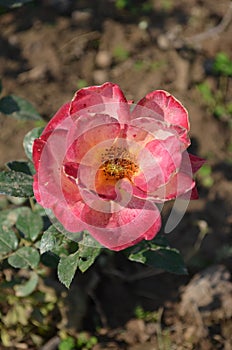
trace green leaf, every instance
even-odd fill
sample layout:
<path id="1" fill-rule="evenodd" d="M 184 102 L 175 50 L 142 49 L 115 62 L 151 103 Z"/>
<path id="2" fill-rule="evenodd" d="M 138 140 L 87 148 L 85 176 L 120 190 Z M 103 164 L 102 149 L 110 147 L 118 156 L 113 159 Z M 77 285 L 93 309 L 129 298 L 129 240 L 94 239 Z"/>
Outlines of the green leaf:
<path id="1" fill-rule="evenodd" d="M 26 174 L 20 172 L 10 171 L 4 171 L 0 172 L 0 194 L 8 195 L 18 197 L 32 197 L 33 195 L 33 187 L 32 189 L 33 178 L 30 176 Z"/>
<path id="2" fill-rule="evenodd" d="M 31 161 L 32 159 L 32 151 L 34 140 L 37 138 L 39 138 L 44 128 L 42 127 L 38 127 L 36 128 L 35 128 L 30 131 L 25 135 L 23 143 L 24 150 L 27 156 Z"/>
<path id="3" fill-rule="evenodd" d="M 101 250 L 101 245 L 93 239 L 90 235 L 83 231 L 83 238 L 78 244 L 79 250 L 73 254 L 68 255 L 68 250 L 66 249 L 71 247 L 72 241 L 68 240 L 64 235 L 57 230 L 55 226 L 50 226 L 48 230 L 43 233 L 40 244 L 40 249 L 41 255 L 49 251 L 59 256 L 62 256 L 59 265 L 58 272 L 58 276 L 61 267 L 61 277 L 58 278 L 63 279 L 68 282 L 61 282 L 68 286 L 69 286 L 77 267 L 79 267 L 82 272 L 86 271 L 93 263 L 99 254 Z M 62 276 L 66 273 L 63 267 L 64 264 L 66 264 L 66 257 L 68 262 L 70 258 L 74 265 L 73 272 L 69 269 L 70 274 L 67 278 Z"/>
<path id="4" fill-rule="evenodd" d="M 32 175 L 36 172 L 35 171 L 33 164 L 31 162 L 19 161 L 12 161 L 7 163 L 6 162 L 6 167 L 10 170 L 17 171 L 15 172 L 20 172 L 24 173 L 28 175 Z"/>
<path id="5" fill-rule="evenodd" d="M 69 337 L 66 338 L 61 341 L 58 348 L 60 350 L 71 350 L 75 349 L 75 342 L 74 338 L 69 336 Z"/>
<path id="6" fill-rule="evenodd" d="M 58 265 L 58 277 L 61 283 L 63 283 L 68 289 L 70 285 L 75 274 L 76 270 L 78 266 L 79 258 L 78 251 L 68 256 L 61 257 L 60 261 Z"/>
<path id="7" fill-rule="evenodd" d="M 33 211 L 38 214 L 42 217 L 46 217 L 48 223 L 49 219 L 47 217 L 46 211 L 41 205 L 36 202 L 35 201 Z"/>
<path id="8" fill-rule="evenodd" d="M 8 209 L 0 211 L 0 224 L 1 230 L 8 228 L 11 228 L 15 223 L 17 219 L 17 217 L 11 209 Z"/>
<path id="9" fill-rule="evenodd" d="M 52 225 L 43 233 L 40 244 L 40 253 L 42 254 L 48 251 L 54 251 L 57 247 L 59 250 L 59 248 L 64 240 L 64 235 L 62 234 Z"/>
<path id="10" fill-rule="evenodd" d="M 166 235 L 159 233 L 158 233 L 152 241 L 149 242 L 153 245 L 151 246 L 156 246 L 169 247 L 169 243 L 166 237 Z M 146 245 L 146 242 L 145 241 L 141 241 L 144 242 Z"/>
<path id="11" fill-rule="evenodd" d="M 12 266 L 16 268 L 26 268 L 30 267 L 33 268 L 37 267 L 38 264 L 40 260 L 40 256 L 38 251 L 35 248 L 31 247 L 23 247 L 19 249 L 8 258 L 8 263 Z"/>
<path id="12" fill-rule="evenodd" d="M 129 260 L 138 262 L 146 264 L 172 273 L 181 274 L 187 274 L 187 270 L 182 257 L 178 250 L 173 248 L 167 247 L 157 246 L 151 243 L 147 247 L 142 249 L 138 251 L 138 247 L 134 250 L 136 251 L 129 254 Z"/>
<path id="13" fill-rule="evenodd" d="M 23 215 L 19 215 L 16 225 L 17 229 L 21 231 L 25 236 L 25 238 L 30 240 L 34 242 L 42 230 L 43 228 L 43 221 L 39 214 L 33 213 L 28 207 L 28 211 L 27 213 Z"/>
<path id="14" fill-rule="evenodd" d="M 213 68 L 215 72 L 226 76 L 231 76 L 232 74 L 232 62 L 226 53 L 222 52 L 221 52 L 217 54 L 215 61 L 213 65 Z"/>
<path id="15" fill-rule="evenodd" d="M 3 255 L 4 255 L 16 249 L 18 245 L 18 240 L 16 235 L 13 230 L 6 227 L 0 225 L 0 256 Z"/>
<path id="16" fill-rule="evenodd" d="M 4 97 L 0 99 L 0 112 L 8 116 L 10 116 L 20 120 L 30 120 L 34 121 L 43 119 L 41 117 L 32 104 L 20 97 L 14 95 L 10 95 Z"/>
<path id="17" fill-rule="evenodd" d="M 197 175 L 201 182 L 203 186 L 207 187 L 208 188 L 212 187 L 214 180 L 212 176 L 212 170 L 210 165 L 206 164 L 204 164 L 201 169 L 200 168 Z"/>
<path id="18" fill-rule="evenodd" d="M 22 5 L 32 1 L 33 0 L 16 0 L 18 1 L 14 0 L 0 0 L 0 6 L 10 8 L 16 8 L 22 6 Z"/>
<path id="19" fill-rule="evenodd" d="M 4 210 L 0 211 L 0 226 L 7 228 L 10 228 L 15 225 L 19 215 L 24 215 L 29 209 L 28 207 L 24 207 L 22 206 L 18 208 Z"/>
<path id="20" fill-rule="evenodd" d="M 206 104 L 210 106 L 214 106 L 215 104 L 215 98 L 212 93 L 211 89 L 208 83 L 206 82 L 207 83 L 202 83 L 197 85 L 197 88 L 201 94 L 203 99 Z"/>
<path id="21" fill-rule="evenodd" d="M 36 272 L 32 271 L 31 274 L 30 278 L 26 283 L 21 285 L 17 285 L 14 287 L 16 294 L 17 297 L 25 297 L 31 294 L 35 289 L 38 283 L 38 276 Z"/>
<path id="22" fill-rule="evenodd" d="M 101 247 L 98 242 L 95 241 L 89 234 L 85 233 L 84 234 L 83 239 L 78 243 L 79 247 L 78 253 L 79 255 L 79 259 L 78 266 L 81 271 L 84 272 L 93 264 L 96 258 L 100 253 L 101 251 Z"/>

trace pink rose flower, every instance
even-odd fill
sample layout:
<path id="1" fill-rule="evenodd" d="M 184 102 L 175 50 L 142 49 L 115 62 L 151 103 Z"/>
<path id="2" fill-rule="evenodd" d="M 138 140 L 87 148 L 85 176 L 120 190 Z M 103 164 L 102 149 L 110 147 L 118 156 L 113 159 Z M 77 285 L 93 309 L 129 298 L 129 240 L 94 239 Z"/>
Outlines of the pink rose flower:
<path id="1" fill-rule="evenodd" d="M 161 226 L 161 215 L 156 203 L 160 205 L 166 201 L 180 197 L 188 199 L 197 198 L 197 190 L 192 176 L 202 165 L 204 161 L 200 158 L 189 154 L 186 150 L 190 143 L 188 135 L 189 127 L 188 113 L 179 101 L 165 91 L 159 90 L 151 92 L 135 105 L 127 101 L 118 84 L 106 83 L 101 86 L 93 86 L 77 91 L 72 101 L 62 106 L 48 124 L 40 138 L 36 139 L 33 146 L 33 156 L 36 172 L 34 179 L 34 192 L 36 200 L 45 208 L 49 209 L 67 231 L 74 233 L 86 230 L 99 242 L 109 249 L 118 251 L 135 244 L 144 239 L 149 240 L 155 237 Z"/>

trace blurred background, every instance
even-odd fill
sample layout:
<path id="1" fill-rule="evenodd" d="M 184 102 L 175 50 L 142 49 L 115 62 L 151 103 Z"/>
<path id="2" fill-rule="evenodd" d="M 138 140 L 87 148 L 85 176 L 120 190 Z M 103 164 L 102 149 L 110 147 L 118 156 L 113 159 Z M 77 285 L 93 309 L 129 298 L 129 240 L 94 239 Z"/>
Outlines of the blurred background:
<path id="1" fill-rule="evenodd" d="M 107 81 L 118 83 L 128 99 L 137 101 L 153 90 L 160 89 L 167 90 L 181 101 L 188 110 L 191 126 L 191 152 L 208 160 L 197 176 L 200 199 L 191 202 L 185 215 L 178 227 L 167 236 L 171 244 L 181 251 L 189 272 L 188 276 L 179 276 L 152 270 L 128 261 L 121 253 L 103 256 L 83 275 L 77 274 L 69 291 L 59 284 L 53 269 L 46 269 L 36 292 L 22 298 L 15 295 L 14 290 L 0 288 L 0 324 L 1 340 L 0 349 L 40 349 L 45 350 L 100 349 L 157 350 L 194 349 L 199 350 L 232 349 L 232 286 L 230 274 L 232 270 L 232 111 L 232 3 L 228 0 L 116 0 L 40 0 L 27 2 L 22 7 L 9 8 L 10 1 L 0 1 L 0 77 L 2 81 L 2 96 L 12 93 L 30 101 L 47 122 L 62 104 L 70 100 L 76 90 L 89 85 L 99 85 Z M 9 160 L 25 159 L 22 144 L 24 134 L 37 124 L 0 115 L 0 168 Z M 0 281 L 11 280 L 12 270 L 0 267 Z"/>

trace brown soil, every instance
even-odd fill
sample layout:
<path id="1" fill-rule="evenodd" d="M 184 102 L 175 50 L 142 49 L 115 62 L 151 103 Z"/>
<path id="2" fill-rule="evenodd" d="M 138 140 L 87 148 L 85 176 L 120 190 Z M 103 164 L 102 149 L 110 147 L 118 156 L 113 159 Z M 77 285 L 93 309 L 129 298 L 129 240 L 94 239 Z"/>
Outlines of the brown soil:
<path id="1" fill-rule="evenodd" d="M 229 274 L 232 270 L 231 248 L 232 244 L 231 228 L 232 222 L 232 196 L 231 129 L 228 122 L 215 118 L 211 110 L 205 107 L 204 101 L 196 86 L 203 82 L 208 82 L 214 92 L 218 90 L 219 78 L 212 73 L 212 62 L 218 52 L 224 52 L 231 57 L 231 47 L 232 27 L 230 23 L 212 33 L 207 31 L 217 26 L 225 15 L 231 16 L 230 0 L 182 0 L 170 1 L 154 0 L 148 12 L 142 12 L 141 5 L 144 1 L 135 1 L 132 9 L 117 10 L 113 0 L 85 1 L 72 1 L 67 9 L 51 5 L 57 1 L 45 1 L 33 3 L 0 16 L 0 74 L 4 86 L 3 95 L 13 93 L 31 101 L 47 121 L 62 104 L 70 99 L 75 91 L 83 85 L 101 84 L 107 80 L 119 84 L 128 99 L 138 100 L 154 89 L 165 89 L 181 100 L 189 112 L 191 124 L 192 152 L 206 158 L 212 169 L 213 186 L 207 188 L 199 178 L 200 199 L 191 203 L 184 218 L 179 225 L 168 237 L 172 245 L 178 248 L 183 255 L 189 270 L 189 276 L 179 276 L 153 271 L 154 275 L 146 267 L 127 262 L 121 253 L 112 258 L 111 266 L 97 267 L 86 273 L 86 280 L 97 279 L 93 287 L 78 275 L 69 294 L 75 294 L 75 283 L 86 288 L 88 296 L 86 308 L 78 328 L 97 335 L 99 342 L 93 349 L 163 350 L 188 349 L 205 350 L 232 350 L 232 284 Z M 25 133 L 33 127 L 32 123 L 19 121 L 0 116 L 1 127 L 0 150 L 0 167 L 8 160 L 25 158 L 21 144 Z M 155 314 L 154 318 L 136 319 L 133 314 L 137 304 Z M 229 97 L 232 92 L 232 81 L 229 77 L 227 91 Z M 72 310 L 80 303 L 77 297 L 72 299 Z M 197 296 L 201 293 L 209 295 L 202 303 Z M 206 36 L 197 34 L 208 32 Z M 210 266 L 212 270 L 204 270 Z"/>

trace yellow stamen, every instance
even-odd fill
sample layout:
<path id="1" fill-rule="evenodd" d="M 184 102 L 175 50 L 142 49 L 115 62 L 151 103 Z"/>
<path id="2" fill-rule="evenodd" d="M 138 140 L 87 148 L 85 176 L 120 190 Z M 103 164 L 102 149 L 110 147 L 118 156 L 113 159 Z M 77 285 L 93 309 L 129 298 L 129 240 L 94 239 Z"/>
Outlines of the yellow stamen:
<path id="1" fill-rule="evenodd" d="M 102 165 L 99 170 L 102 170 L 105 180 L 111 180 L 116 181 L 125 178 L 131 179 L 136 172 L 138 171 L 138 167 L 135 162 L 132 155 L 128 152 L 126 148 L 113 146 L 106 150 L 106 151 L 102 156 Z"/>
<path id="2" fill-rule="evenodd" d="M 137 172 L 138 168 L 138 166 L 134 163 L 128 159 L 114 158 L 116 159 L 109 160 L 105 162 L 102 166 L 102 169 L 106 180 L 111 179 L 109 180 L 113 179 L 118 180 L 123 178 L 127 178 L 131 180 L 132 176 Z"/>

